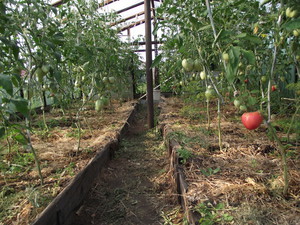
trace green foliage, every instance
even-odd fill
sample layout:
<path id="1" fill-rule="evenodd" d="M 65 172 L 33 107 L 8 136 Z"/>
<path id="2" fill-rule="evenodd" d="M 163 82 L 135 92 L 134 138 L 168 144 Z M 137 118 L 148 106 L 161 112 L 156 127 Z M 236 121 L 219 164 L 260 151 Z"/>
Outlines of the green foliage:
<path id="1" fill-rule="evenodd" d="M 177 152 L 179 156 L 180 162 L 180 163 L 185 164 L 189 158 L 190 159 L 193 155 L 192 152 L 182 147 L 178 149 L 177 148 Z"/>
<path id="2" fill-rule="evenodd" d="M 218 173 L 219 171 L 220 173 L 220 167 L 219 167 L 215 169 L 210 168 L 206 169 L 202 169 L 200 170 L 202 174 L 204 174 L 206 176 L 210 176 Z"/>
<path id="3" fill-rule="evenodd" d="M 201 216 L 201 218 L 198 222 L 200 223 L 198 224 L 205 225 L 222 224 L 227 222 L 232 222 L 234 218 L 228 214 L 226 213 L 222 213 L 222 210 L 224 210 L 224 206 L 225 207 L 223 203 L 219 203 L 215 206 L 214 206 L 210 203 L 201 203 L 194 207 L 194 211 L 198 212 Z"/>
<path id="4" fill-rule="evenodd" d="M 192 120 L 203 120 L 204 118 L 204 117 L 203 113 L 200 112 L 200 108 L 195 105 L 186 105 L 180 110 L 180 114 L 185 117 Z"/>

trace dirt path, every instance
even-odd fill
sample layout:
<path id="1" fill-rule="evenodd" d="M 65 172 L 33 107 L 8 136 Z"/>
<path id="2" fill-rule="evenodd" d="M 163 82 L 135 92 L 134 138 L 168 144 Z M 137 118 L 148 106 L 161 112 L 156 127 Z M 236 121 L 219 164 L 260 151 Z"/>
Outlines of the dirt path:
<path id="1" fill-rule="evenodd" d="M 90 192 L 88 197 L 81 208 L 78 211 L 75 220 L 74 225 L 80 225 L 95 224 L 99 225 L 112 224 L 143 224 L 152 225 L 165 223 L 161 213 L 171 212 L 169 211 L 175 208 L 176 198 L 169 182 L 168 162 L 164 145 L 162 140 L 159 134 L 153 130 L 147 130 L 146 117 L 145 109 L 141 109 L 138 114 L 135 122 L 132 126 L 127 136 L 121 142 L 121 147 L 116 153 L 115 157 L 102 172 L 94 187 Z"/>

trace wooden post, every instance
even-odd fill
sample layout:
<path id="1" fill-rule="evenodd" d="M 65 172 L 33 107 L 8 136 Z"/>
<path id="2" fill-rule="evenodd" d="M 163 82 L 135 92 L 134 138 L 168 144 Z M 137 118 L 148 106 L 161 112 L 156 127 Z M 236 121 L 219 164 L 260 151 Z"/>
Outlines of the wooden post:
<path id="1" fill-rule="evenodd" d="M 144 0 L 145 20 L 145 30 L 146 50 L 146 67 L 147 87 L 147 102 L 148 122 L 148 126 L 150 129 L 154 127 L 154 115 L 153 94 L 153 79 L 151 66 L 152 62 L 152 53 L 151 32 L 151 17 L 150 0 Z"/>

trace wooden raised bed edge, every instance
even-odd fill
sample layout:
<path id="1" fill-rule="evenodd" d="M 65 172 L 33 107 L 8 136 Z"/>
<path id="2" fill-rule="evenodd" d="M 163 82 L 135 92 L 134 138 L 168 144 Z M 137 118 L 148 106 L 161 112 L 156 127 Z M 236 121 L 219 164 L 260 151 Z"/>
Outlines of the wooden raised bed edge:
<path id="1" fill-rule="evenodd" d="M 80 206 L 82 202 L 91 188 L 93 184 L 95 179 L 101 170 L 112 157 L 115 151 L 118 149 L 119 145 L 120 139 L 124 136 L 133 120 L 139 106 L 139 102 L 134 105 L 134 108 L 125 122 L 116 138 L 112 140 L 99 150 L 94 158 L 90 160 L 88 164 L 83 168 L 48 206 L 44 210 L 32 224 L 33 225 L 66 225 L 71 224 L 73 215 Z"/>
<path id="2" fill-rule="evenodd" d="M 197 216 L 188 206 L 188 202 L 186 194 L 188 190 L 188 187 L 181 164 L 180 163 L 180 158 L 176 150 L 180 148 L 180 145 L 176 140 L 168 138 L 168 134 L 172 132 L 171 129 L 169 129 L 167 125 L 163 124 L 161 124 L 160 129 L 163 136 L 166 147 L 169 154 L 170 168 L 171 171 L 173 171 L 173 180 L 176 186 L 177 190 L 178 197 L 178 201 L 184 211 L 186 216 L 189 223 L 189 224 L 194 225 L 198 224 L 197 220 Z"/>

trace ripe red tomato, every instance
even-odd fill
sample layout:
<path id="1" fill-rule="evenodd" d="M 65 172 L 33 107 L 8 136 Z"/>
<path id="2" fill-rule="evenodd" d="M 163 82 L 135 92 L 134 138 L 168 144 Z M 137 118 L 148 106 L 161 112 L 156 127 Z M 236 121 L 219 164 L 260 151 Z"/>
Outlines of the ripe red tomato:
<path id="1" fill-rule="evenodd" d="M 246 79 L 245 78 L 244 83 L 248 83 L 249 81 L 250 80 Z"/>
<path id="2" fill-rule="evenodd" d="M 275 91 L 276 91 L 277 88 L 276 85 L 272 85 L 271 89 L 273 93 Z"/>
<path id="3" fill-rule="evenodd" d="M 263 120 L 263 116 L 258 112 L 246 112 L 248 113 L 244 113 L 241 118 L 243 125 L 249 130 L 253 130 L 259 127 Z"/>

